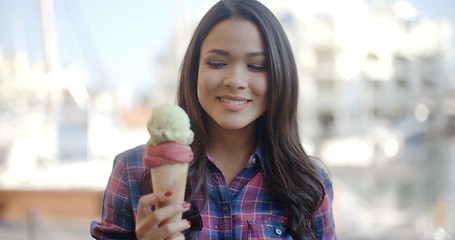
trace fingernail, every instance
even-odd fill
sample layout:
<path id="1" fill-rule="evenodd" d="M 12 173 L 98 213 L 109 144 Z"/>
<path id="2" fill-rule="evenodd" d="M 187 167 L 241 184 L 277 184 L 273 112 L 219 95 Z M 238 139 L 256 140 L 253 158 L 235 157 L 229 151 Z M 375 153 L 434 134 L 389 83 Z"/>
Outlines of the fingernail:
<path id="1" fill-rule="evenodd" d="M 190 203 L 186 202 L 185 202 L 181 205 L 185 208 L 188 208 L 192 205 Z"/>
<path id="2" fill-rule="evenodd" d="M 166 197 L 170 197 L 172 194 L 172 192 L 167 192 L 164 194 Z"/>

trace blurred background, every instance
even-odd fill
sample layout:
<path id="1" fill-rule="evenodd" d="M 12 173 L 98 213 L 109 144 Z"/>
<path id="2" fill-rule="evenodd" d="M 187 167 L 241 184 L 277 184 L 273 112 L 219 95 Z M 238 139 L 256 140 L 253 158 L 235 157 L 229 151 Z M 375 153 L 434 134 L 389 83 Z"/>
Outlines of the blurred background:
<path id="1" fill-rule="evenodd" d="M 145 125 L 152 108 L 160 103 L 174 103 L 177 78 L 181 60 L 196 24 L 216 0 L 131 1 L 113 0 L 0 0 L 0 239 L 90 239 L 89 226 L 91 220 L 100 220 L 102 195 L 116 154 L 146 142 L 148 137 Z M 262 0 L 280 19 L 291 41 L 297 61 L 301 83 L 301 95 L 299 113 L 302 140 L 308 153 L 323 160 L 331 171 L 335 194 L 334 211 L 339 239 L 455 239 L 455 71 L 453 27 L 455 23 L 455 2 L 448 0 L 412 0 L 408 1 L 376 0 L 284 0 L 278 1 Z"/>

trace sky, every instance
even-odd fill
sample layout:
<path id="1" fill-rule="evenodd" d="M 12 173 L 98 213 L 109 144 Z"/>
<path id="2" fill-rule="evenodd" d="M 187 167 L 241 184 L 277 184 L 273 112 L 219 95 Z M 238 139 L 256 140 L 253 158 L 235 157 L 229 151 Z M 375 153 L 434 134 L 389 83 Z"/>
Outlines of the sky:
<path id="1" fill-rule="evenodd" d="M 156 57 L 162 50 L 169 39 L 175 26 L 179 21 L 183 21 L 181 12 L 184 11 L 184 18 L 190 18 L 199 13 L 203 7 L 215 0 L 193 0 L 184 2 L 177 0 L 166 1 L 156 0 L 136 0 L 132 1 L 116 0 L 60 0 L 53 3 L 58 41 L 59 58 L 62 69 L 71 65 L 76 65 L 86 69 L 97 82 L 88 84 L 116 87 L 129 88 L 136 91 L 149 87 L 154 78 Z M 36 63 L 43 59 L 39 9 L 39 0 L 0 0 L 0 51 L 3 55 L 11 56 L 20 51 L 27 51 L 31 62 Z M 178 12 L 176 6 L 187 8 Z"/>
<path id="2" fill-rule="evenodd" d="M 135 0 L 131 1 L 117 0 L 61 0 L 53 2 L 58 42 L 59 58 L 62 68 L 72 65 L 76 65 L 86 69 L 94 80 L 88 81 L 87 86 L 119 87 L 135 91 L 143 91 L 151 86 L 155 78 L 157 54 L 161 54 L 166 43 L 170 38 L 173 29 L 183 21 L 198 20 L 202 15 L 216 0 L 190 0 L 186 1 L 178 0 L 165 1 L 157 0 Z M 32 63 L 42 60 L 42 42 L 40 34 L 41 29 L 39 23 L 39 0 L 0 0 L 0 51 L 3 55 L 10 56 L 19 51 L 27 51 Z M 410 0 L 422 16 L 437 20 L 448 19 L 455 27 L 455 15 L 451 12 L 455 7 L 455 0 Z M 271 0 L 262 0 L 266 6 Z M 393 0 L 383 1 L 388 2 L 394 2 Z M 374 0 L 363 0 L 369 2 Z"/>

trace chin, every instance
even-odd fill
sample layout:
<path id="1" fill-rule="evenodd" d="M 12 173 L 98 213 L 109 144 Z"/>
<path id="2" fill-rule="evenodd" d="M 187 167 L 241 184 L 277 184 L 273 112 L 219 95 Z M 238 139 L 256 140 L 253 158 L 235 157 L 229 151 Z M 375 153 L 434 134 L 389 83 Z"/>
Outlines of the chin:
<path id="1" fill-rule="evenodd" d="M 247 128 L 247 127 L 252 126 L 254 125 L 254 121 L 252 122 L 242 122 L 244 121 L 239 122 L 234 120 L 228 121 L 230 120 L 225 120 L 222 122 L 218 122 L 218 125 L 222 128 L 228 130 L 239 130 Z"/>

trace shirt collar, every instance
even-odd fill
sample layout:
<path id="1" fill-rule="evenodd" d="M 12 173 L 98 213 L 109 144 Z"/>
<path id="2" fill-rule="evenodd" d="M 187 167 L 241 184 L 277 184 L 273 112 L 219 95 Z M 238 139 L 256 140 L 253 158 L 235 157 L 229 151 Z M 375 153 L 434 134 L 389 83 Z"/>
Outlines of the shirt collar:
<path id="1" fill-rule="evenodd" d="M 263 160 L 261 148 L 260 144 L 258 144 L 258 146 L 253 154 L 249 157 L 248 162 L 246 168 L 249 168 L 254 166 L 259 163 L 257 162 L 259 161 L 260 166 L 263 172 L 265 173 L 265 169 Z M 209 161 L 210 162 L 215 165 L 215 163 L 207 151 L 206 154 L 206 155 Z"/>
<path id="2" fill-rule="evenodd" d="M 258 159 L 260 164 L 261 169 L 265 176 L 265 168 L 263 155 L 262 150 L 263 148 L 261 143 L 259 140 L 258 146 L 255 153 L 252 155 L 255 156 L 256 160 L 257 163 Z"/>

